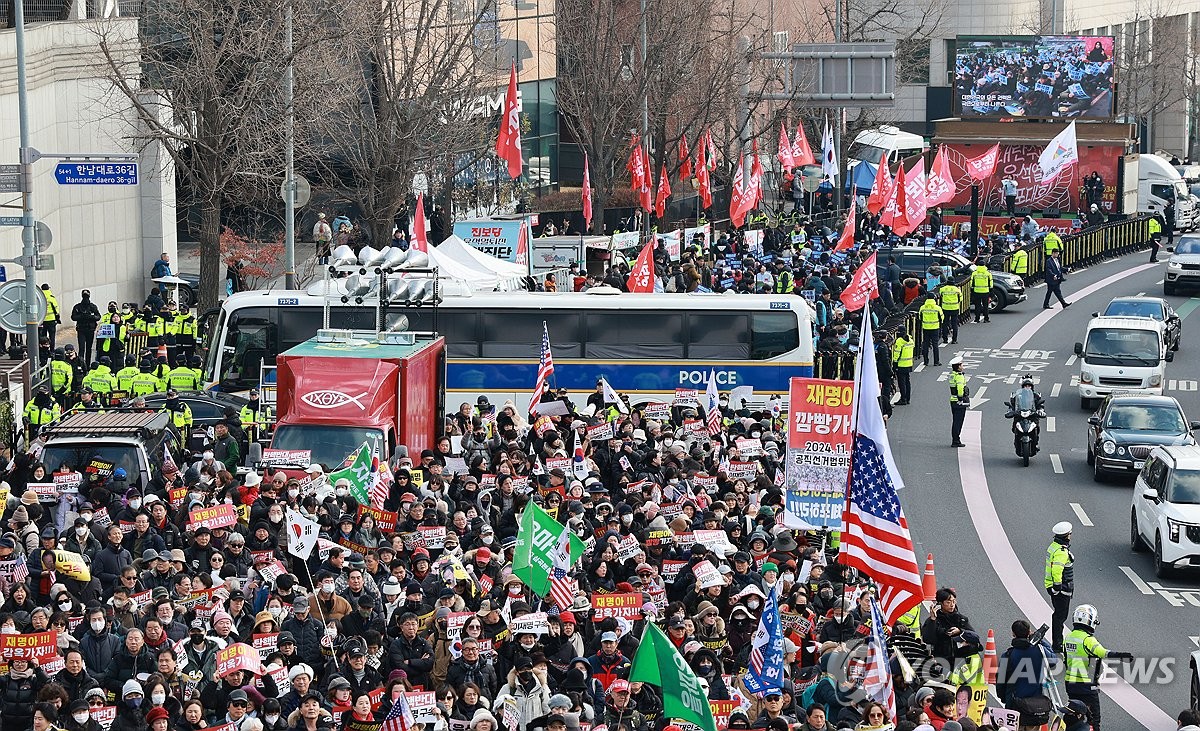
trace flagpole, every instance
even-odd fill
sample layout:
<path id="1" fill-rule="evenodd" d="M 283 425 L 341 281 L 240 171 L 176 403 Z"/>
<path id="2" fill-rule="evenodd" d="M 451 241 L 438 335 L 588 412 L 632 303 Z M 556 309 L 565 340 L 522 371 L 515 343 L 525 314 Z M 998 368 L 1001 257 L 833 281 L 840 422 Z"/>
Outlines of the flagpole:
<path id="1" fill-rule="evenodd" d="M 848 529 L 847 515 L 849 511 L 851 498 L 851 489 L 854 466 L 854 454 L 857 449 L 858 423 L 861 406 L 861 390 L 864 347 L 873 347 L 873 334 L 870 330 L 870 303 L 869 298 L 863 309 L 863 323 L 860 331 L 859 354 L 856 360 L 855 377 L 853 382 L 852 435 L 850 462 L 847 475 L 841 532 L 846 533 Z M 871 334 L 870 341 L 865 343 L 862 334 Z M 842 552 L 839 551 L 839 560 Z"/>

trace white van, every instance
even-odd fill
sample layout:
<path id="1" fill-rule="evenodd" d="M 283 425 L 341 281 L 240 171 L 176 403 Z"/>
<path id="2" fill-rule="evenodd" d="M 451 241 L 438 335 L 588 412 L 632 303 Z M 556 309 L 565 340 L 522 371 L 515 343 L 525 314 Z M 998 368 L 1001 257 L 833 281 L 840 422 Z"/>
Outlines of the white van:
<path id="1" fill-rule="evenodd" d="M 1161 213 L 1171 201 L 1175 203 L 1175 229 L 1181 231 L 1189 231 L 1196 228 L 1200 212 L 1182 175 L 1168 160 L 1153 154 L 1138 155 L 1138 211 L 1142 213 Z"/>
<path id="2" fill-rule="evenodd" d="M 1075 342 L 1074 351 L 1080 360 L 1079 389 L 1081 407 L 1090 411 L 1099 399 L 1116 391 L 1138 389 L 1161 393 L 1164 386 L 1166 363 L 1173 360 L 1173 353 L 1166 348 L 1163 322 L 1139 318 L 1101 316 L 1092 318 L 1088 324 L 1084 343 Z"/>
<path id="3" fill-rule="evenodd" d="M 922 136 L 902 131 L 894 126 L 885 125 L 880 127 L 864 130 L 857 135 L 852 146 L 847 154 L 848 170 L 860 161 L 868 162 L 876 167 L 886 155 L 889 164 L 895 164 L 900 160 L 923 152 L 927 146 Z"/>

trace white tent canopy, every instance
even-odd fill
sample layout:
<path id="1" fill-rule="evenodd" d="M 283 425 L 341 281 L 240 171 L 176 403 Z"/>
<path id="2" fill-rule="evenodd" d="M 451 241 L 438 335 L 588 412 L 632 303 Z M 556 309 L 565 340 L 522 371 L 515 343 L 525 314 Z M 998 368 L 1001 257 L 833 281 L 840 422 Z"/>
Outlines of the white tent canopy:
<path id="1" fill-rule="evenodd" d="M 522 278 L 528 275 L 527 267 L 503 260 L 480 251 L 471 246 L 458 236 L 452 235 L 435 248 L 440 256 L 444 255 L 453 259 L 474 269 L 495 274 L 504 279 Z"/>

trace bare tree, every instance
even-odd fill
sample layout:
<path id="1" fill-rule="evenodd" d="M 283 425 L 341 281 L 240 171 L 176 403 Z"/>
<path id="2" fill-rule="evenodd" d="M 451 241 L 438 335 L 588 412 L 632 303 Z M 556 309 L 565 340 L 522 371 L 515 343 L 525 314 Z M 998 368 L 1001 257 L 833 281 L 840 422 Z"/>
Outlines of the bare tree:
<path id="1" fill-rule="evenodd" d="M 1169 5 L 1154 0 L 1140 1 L 1135 7 L 1135 13 L 1124 25 L 1114 46 L 1114 60 L 1118 85 L 1117 111 L 1146 123 L 1153 141 L 1156 117 L 1186 101 L 1189 96 L 1187 80 L 1189 67 L 1195 62 L 1189 48 L 1187 15 L 1172 15 Z"/>

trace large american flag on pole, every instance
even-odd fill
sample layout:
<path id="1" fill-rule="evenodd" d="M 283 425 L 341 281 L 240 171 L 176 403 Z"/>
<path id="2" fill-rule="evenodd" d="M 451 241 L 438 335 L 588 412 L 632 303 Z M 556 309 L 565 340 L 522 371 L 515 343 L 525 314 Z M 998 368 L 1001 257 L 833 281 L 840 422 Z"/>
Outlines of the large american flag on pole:
<path id="1" fill-rule="evenodd" d="M 534 407 L 541 399 L 544 394 L 549 390 L 548 379 L 554 372 L 554 368 L 547 326 L 543 321 L 543 333 L 540 363 L 533 392 L 528 411 L 534 414 Z"/>
<path id="2" fill-rule="evenodd" d="M 923 599 L 922 578 L 917 563 L 910 533 L 897 492 L 902 483 L 892 460 L 879 402 L 879 389 L 869 317 L 870 309 L 865 307 L 855 392 L 857 420 L 857 432 L 853 447 L 847 504 L 844 514 L 845 527 L 842 533 L 840 563 L 860 569 L 871 577 L 880 588 L 879 600 L 887 625 L 891 625 Z"/>
<path id="3" fill-rule="evenodd" d="M 550 589 L 549 596 L 556 604 L 564 610 L 568 609 L 573 601 L 578 583 L 567 576 L 571 566 L 570 540 L 571 536 L 570 530 L 563 530 L 559 535 L 557 543 L 552 551 L 551 558 L 553 565 L 550 575 Z"/>
<path id="4" fill-rule="evenodd" d="M 720 431 L 720 416 L 719 397 L 715 373 L 715 368 L 710 370 L 706 387 L 705 414 L 707 431 L 709 435 L 717 435 Z"/>
<path id="5" fill-rule="evenodd" d="M 888 711 L 888 720 L 895 721 L 897 715 L 895 694 L 892 680 L 889 657 L 883 627 L 884 623 L 878 602 L 871 596 L 871 633 L 868 643 L 868 654 L 863 685 L 865 690 L 872 699 L 885 705 Z"/>
<path id="6" fill-rule="evenodd" d="M 380 731 L 410 731 L 415 725 L 415 720 L 408 703 L 405 695 L 402 691 L 384 718 Z"/>

